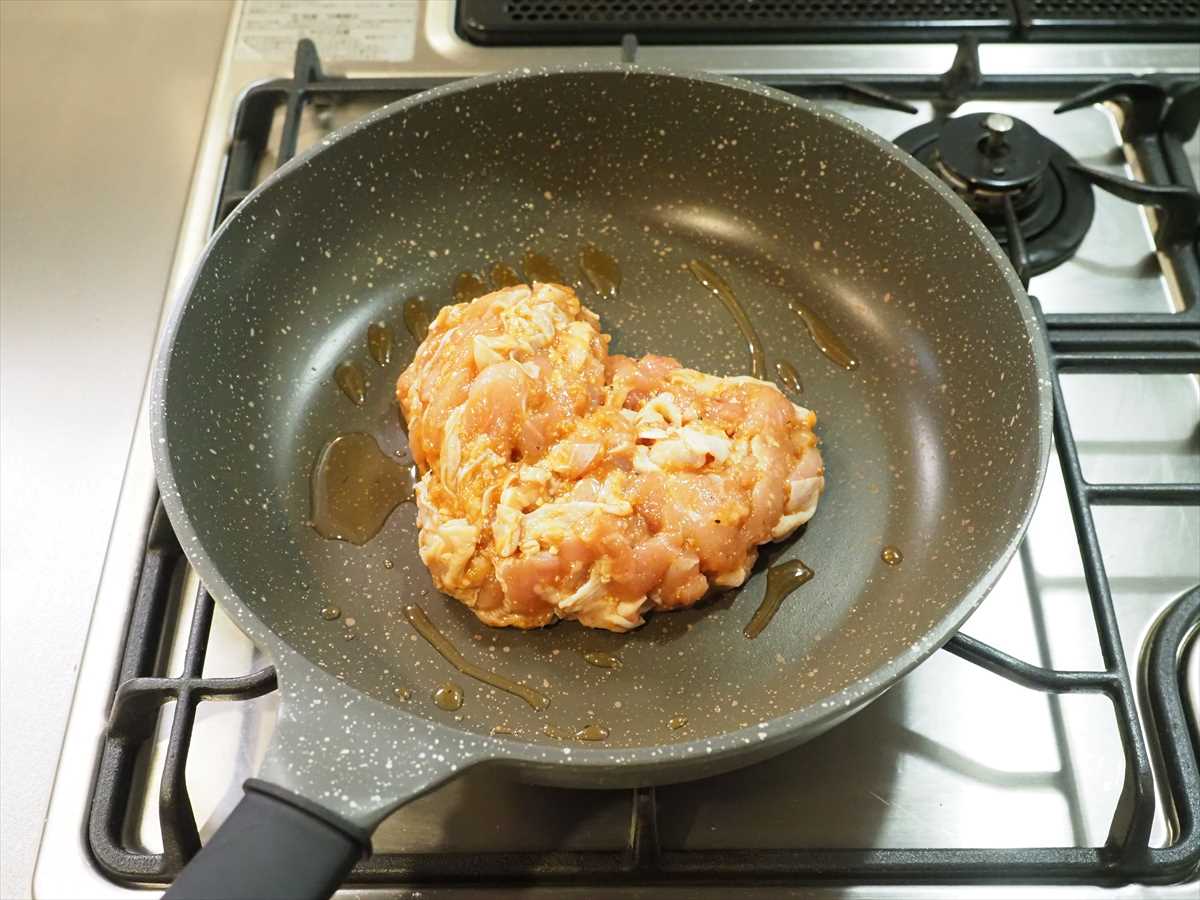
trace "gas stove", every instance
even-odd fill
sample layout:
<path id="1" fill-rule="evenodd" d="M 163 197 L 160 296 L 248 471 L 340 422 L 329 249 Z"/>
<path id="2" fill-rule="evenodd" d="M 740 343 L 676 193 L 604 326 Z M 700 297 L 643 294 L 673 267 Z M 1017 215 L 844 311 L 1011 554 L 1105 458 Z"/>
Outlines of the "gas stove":
<path id="1" fill-rule="evenodd" d="M 873 30 L 853 2 L 830 21 L 771 29 L 731 20 L 717 33 L 686 16 L 740 4 L 683 3 L 674 21 L 612 19 L 644 4 L 282 1 L 240 4 L 234 12 L 181 231 L 169 295 L 176 296 L 210 232 L 275 166 L 367 111 L 448 80 L 517 66 L 619 60 L 740 75 L 810 98 L 896 141 L 944 177 L 1000 239 L 1041 307 L 1055 361 L 1056 453 L 1027 539 L 997 587 L 952 643 L 866 710 L 827 734 L 770 762 L 705 781 L 640 791 L 575 791 L 535 787 L 472 771 L 395 813 L 375 835 L 373 857 L 358 868 L 342 893 L 387 896 L 722 896 L 734 888 L 766 896 L 937 897 L 1083 896 L 1102 883 L 1119 896 L 1195 897 L 1200 856 L 1200 639 L 1200 197 L 1195 190 L 1200 161 L 1200 45 L 1163 42 L 1163 20 L 1126 22 L 1123 37 L 1159 43 L 1093 43 L 1121 32 L 1113 16 L 1076 28 L 1049 3 L 976 3 L 970 16 L 926 22 L 919 45 L 907 19 Z M 263 756 L 277 707 L 273 669 L 205 594 L 158 504 L 144 410 L 134 441 L 38 859 L 36 897 L 142 897 L 161 889 L 229 813 Z M 610 17 L 565 28 L 553 8 L 570 6 Z"/>

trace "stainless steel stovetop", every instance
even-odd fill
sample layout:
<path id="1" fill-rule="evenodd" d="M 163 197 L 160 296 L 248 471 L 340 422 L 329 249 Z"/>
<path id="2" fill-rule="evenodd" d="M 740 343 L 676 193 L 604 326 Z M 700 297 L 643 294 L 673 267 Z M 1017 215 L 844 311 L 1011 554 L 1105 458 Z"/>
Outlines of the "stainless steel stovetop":
<path id="1" fill-rule="evenodd" d="M 941 652 L 865 711 L 816 741 L 772 761 L 730 775 L 658 790 L 660 842 L 666 848 L 1089 846 L 1105 842 L 1125 768 L 1110 705 L 1098 696 L 1049 696 L 1024 689 Z M 297 36 L 313 36 L 329 71 L 355 76 L 462 76 L 527 64 L 619 59 L 619 48 L 478 48 L 454 34 L 452 2 L 334 4 L 311 3 L 302 21 L 286 14 L 290 4 L 237 7 L 212 100 L 177 251 L 169 296 L 175 296 L 209 234 L 235 112 L 244 89 L 263 79 L 288 76 Z M 35 874 L 36 897 L 146 896 L 156 889 L 112 882 L 97 867 L 87 844 L 88 802 L 156 492 L 144 409 L 130 457 Z M 396 813 L 375 835 L 376 852 L 604 849 L 623 846 L 629 824 L 629 792 L 588 792 L 529 787 L 471 772 Z M 1023 550 L 964 631 L 1022 659 L 1056 668 L 1087 669 L 1103 665 L 1059 467 L 1052 461 L 1043 495 Z M 1200 381 L 1192 374 L 1065 376 L 1062 382 L 1086 477 L 1093 482 L 1200 482 Z M 1149 628 L 1169 602 L 1200 582 L 1200 507 L 1102 507 L 1094 511 L 1128 659 L 1134 669 Z M 1095 220 L 1075 258 L 1031 282 L 1046 312 L 1164 312 L 1178 309 L 1177 290 L 1155 249 L 1146 210 L 1097 191 Z M 644 47 L 639 62 L 730 73 L 820 73 L 853 79 L 872 74 L 932 74 L 949 68 L 956 48 L 954 46 Z M 270 736 L 277 700 L 271 693 L 253 702 L 201 704 L 185 776 L 202 837 L 209 837 L 240 796 L 240 782 L 254 773 Z M 984 73 L 1043 75 L 1197 71 L 1198 45 L 983 45 L 979 56 Z M 1094 169 L 1136 179 L 1141 174 L 1120 140 L 1121 111 L 1105 104 L 1055 116 L 1053 100 L 1000 99 L 965 103 L 957 114 L 988 110 L 1020 117 Z M 795 896 L 1002 897 L 1085 896 L 1092 889 L 1062 886 L 963 887 L 930 884 L 911 886 L 824 886 L 791 890 Z M 127 841 L 150 850 L 162 849 L 156 786 L 171 722 L 167 708 L 142 762 Z M 203 671 L 206 676 L 246 674 L 267 663 L 218 609 Z M 916 116 L 839 101 L 828 105 L 891 139 L 931 115 L 927 102 Z M 176 587 L 178 632 L 162 651 L 161 672 L 179 672 L 198 583 L 192 572 Z M 371 108 L 349 104 L 324 107 L 303 122 L 301 147 Z M 1116 896 L 1196 897 L 1197 883 L 1111 889 Z M 378 886 L 345 894 L 475 896 L 481 888 L 419 890 Z M 1194 646 L 1185 664 L 1193 705 L 1200 696 L 1200 652 Z M 513 891 L 529 896 L 597 896 L 596 890 L 552 888 Z M 1159 806 L 1151 841 L 1161 847 L 1173 833 Z M 657 887 L 647 895 L 708 896 L 701 889 Z M 1200 141 L 1191 141 L 1188 158 L 1200 170 Z"/>

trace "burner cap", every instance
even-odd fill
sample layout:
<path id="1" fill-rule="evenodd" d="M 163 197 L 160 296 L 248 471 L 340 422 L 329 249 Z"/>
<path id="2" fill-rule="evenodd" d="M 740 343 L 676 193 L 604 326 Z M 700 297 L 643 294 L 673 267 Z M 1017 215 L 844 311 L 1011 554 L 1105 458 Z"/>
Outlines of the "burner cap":
<path id="1" fill-rule="evenodd" d="M 1041 274 L 1070 258 L 1083 239 L 1095 213 L 1091 185 L 1075 168 L 1071 155 L 1021 120 L 1000 113 L 983 113 L 925 123 L 898 136 L 895 142 L 938 175 L 960 196 L 1005 247 L 1008 239 L 1004 210 L 1006 199 L 1011 201 L 1026 248 L 1032 274 Z"/>
<path id="2" fill-rule="evenodd" d="M 937 154 L 942 164 L 950 174 L 972 189 L 1000 192 L 1020 191 L 1031 186 L 1044 175 L 1050 162 L 1051 146 L 1035 129 L 1018 119 L 998 113 L 979 113 L 948 120 L 937 142 Z"/>

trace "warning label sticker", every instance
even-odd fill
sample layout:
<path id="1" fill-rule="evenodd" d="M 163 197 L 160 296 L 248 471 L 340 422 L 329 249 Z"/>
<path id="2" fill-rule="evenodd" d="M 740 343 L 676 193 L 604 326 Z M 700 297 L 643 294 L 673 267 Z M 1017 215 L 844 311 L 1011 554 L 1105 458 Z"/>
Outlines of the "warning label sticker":
<path id="1" fill-rule="evenodd" d="M 297 42 L 306 37 L 313 40 L 323 61 L 385 62 L 395 63 L 408 61 L 413 57 L 420 5 L 412 0 L 248 0 L 243 9 L 234 52 L 237 61 L 288 62 L 293 58 Z"/>

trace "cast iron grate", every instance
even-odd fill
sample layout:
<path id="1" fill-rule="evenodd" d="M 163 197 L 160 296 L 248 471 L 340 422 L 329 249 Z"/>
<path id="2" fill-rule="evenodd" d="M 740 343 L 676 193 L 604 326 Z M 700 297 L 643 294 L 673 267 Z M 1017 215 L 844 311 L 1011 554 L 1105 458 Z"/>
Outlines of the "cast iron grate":
<path id="1" fill-rule="evenodd" d="M 609 852 L 378 854 L 355 868 L 350 880 L 367 884 L 449 884 L 610 883 L 857 883 L 1170 882 L 1184 880 L 1200 866 L 1200 772 L 1191 735 L 1199 726 L 1183 703 L 1183 678 L 1177 659 L 1200 623 L 1200 585 L 1186 592 L 1159 620 L 1150 639 L 1144 693 L 1148 724 L 1140 722 L 1093 517 L 1093 506 L 1200 506 L 1200 484 L 1092 484 L 1083 475 L 1060 384 L 1061 373 L 1200 373 L 1200 278 L 1200 252 L 1194 236 L 1162 250 L 1186 276 L 1179 281 L 1188 301 L 1180 314 L 1044 316 L 1053 368 L 1054 436 L 1078 542 L 1104 666 L 1096 671 L 1062 671 L 1032 665 L 960 633 L 945 649 L 1031 691 L 1101 694 L 1111 702 L 1125 761 L 1124 781 L 1106 844 L 1094 847 L 841 849 L 665 850 L 659 845 L 654 790 L 630 791 L 631 826 L 625 848 Z M 163 884 L 170 881 L 201 845 L 184 775 L 197 706 L 206 700 L 247 701 L 270 692 L 277 686 L 272 668 L 233 678 L 204 677 L 203 667 L 215 604 L 201 588 L 194 607 L 180 676 L 158 677 L 156 663 L 172 604 L 187 570 L 186 560 L 160 504 L 153 518 L 92 799 L 88 831 L 89 846 L 102 870 L 120 881 Z M 294 77 L 258 85 L 246 94 L 239 109 L 216 217 L 222 220 L 250 190 L 276 110 L 285 111 L 277 164 L 295 154 L 302 107 L 339 97 L 380 96 L 393 101 L 436 84 L 430 79 L 330 79 L 323 75 L 311 42 L 300 42 Z M 1195 129 L 1198 87 L 1166 87 L 1163 119 L 1134 142 L 1150 181 L 1195 189 L 1181 146 Z M 139 753 L 155 730 L 159 706 L 175 700 L 158 797 L 163 852 L 149 852 L 128 838 L 129 801 L 138 772 Z M 889 93 L 949 100 L 947 85 L 964 85 L 961 72 L 937 78 L 884 79 L 860 86 L 822 79 L 763 79 L 782 89 L 815 97 L 850 96 L 903 108 Z M 1087 78 L 982 80 L 969 78 L 972 96 L 1060 97 L 1094 89 Z M 1149 846 L 1156 801 L 1149 746 L 1153 743 L 1161 766 L 1160 792 L 1174 825 L 1168 846 Z"/>

